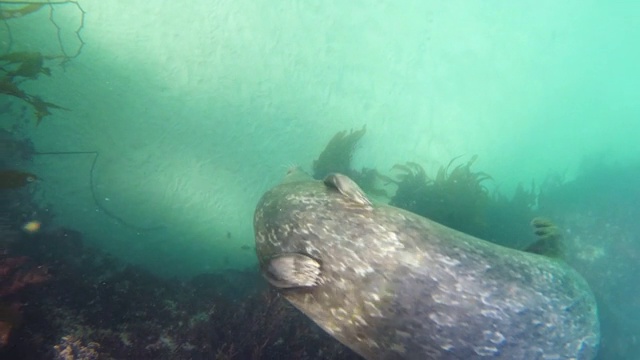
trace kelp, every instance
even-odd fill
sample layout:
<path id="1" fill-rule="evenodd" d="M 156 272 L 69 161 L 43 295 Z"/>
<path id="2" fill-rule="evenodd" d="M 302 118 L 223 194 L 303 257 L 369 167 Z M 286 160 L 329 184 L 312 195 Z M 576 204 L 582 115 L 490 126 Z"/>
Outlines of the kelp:
<path id="1" fill-rule="evenodd" d="M 63 64 L 79 56 L 85 44 L 81 36 L 81 32 L 84 27 L 84 22 L 86 13 L 78 1 L 74 0 L 45 0 L 39 1 L 35 0 L 29 1 L 20 1 L 0 0 L 0 21 L 2 21 L 7 31 L 7 38 L 1 43 L 4 48 L 2 52 L 11 53 L 14 43 L 12 27 L 12 23 L 20 20 L 25 16 L 42 11 L 48 12 L 47 20 L 55 30 L 60 52 L 59 56 L 62 60 Z M 78 45 L 74 52 L 68 52 L 67 46 L 63 46 L 61 34 L 65 30 L 58 22 L 54 13 L 57 8 L 66 6 L 75 7 L 77 16 L 77 27 L 73 32 L 77 40 Z M 68 24 L 69 19 L 66 16 L 63 23 Z"/>
<path id="2" fill-rule="evenodd" d="M 488 173 L 471 169 L 478 157 L 474 155 L 467 162 L 456 164 L 460 157 L 455 157 L 445 166 L 441 166 L 434 177 L 430 177 L 420 164 L 410 162 L 394 165 L 391 170 L 396 172 L 395 178 L 388 178 L 388 182 L 397 184 L 397 191 L 391 199 L 390 204 L 424 216 L 452 228 L 489 241 L 514 248 L 523 249 L 532 239 L 529 223 L 530 219 L 536 216 L 534 210 L 537 199 L 534 182 L 529 190 L 520 183 L 511 199 L 497 191 L 491 194 L 485 184 L 493 179 Z"/>
<path id="3" fill-rule="evenodd" d="M 22 90 L 19 86 L 26 80 L 32 80 L 37 79 L 39 75 L 44 74 L 49 76 L 51 74 L 50 69 L 44 66 L 44 60 L 49 58 L 38 52 L 15 52 L 0 56 L 0 93 L 18 98 L 26 102 L 33 108 L 36 119 L 36 126 L 40 124 L 43 118 L 52 114 L 50 109 L 70 110 L 61 106 L 44 100 L 38 96 L 30 94 Z"/>
<path id="4" fill-rule="evenodd" d="M 350 176 L 352 175 L 351 162 L 354 151 L 358 142 L 366 132 L 366 124 L 359 130 L 341 131 L 335 134 L 317 159 L 313 161 L 313 177 L 316 179 L 322 179 L 330 173 L 337 172 Z"/>
<path id="5" fill-rule="evenodd" d="M 51 69 L 45 66 L 45 62 L 56 59 L 61 66 L 80 55 L 85 43 L 80 34 L 84 26 L 85 11 L 77 1 L 67 0 L 22 2 L 18 1 L 8 1 L 0 0 L 0 19 L 7 31 L 7 37 L 3 42 L 3 49 L 0 56 L 0 94 L 16 97 L 32 106 L 37 127 L 45 117 L 52 114 L 51 109 L 65 110 L 69 109 L 45 100 L 39 96 L 26 92 L 21 85 L 26 81 L 38 79 L 42 75 L 51 76 Z M 26 16 L 41 11 L 49 11 L 48 21 L 58 36 L 59 55 L 45 55 L 37 51 L 12 51 L 14 43 L 12 28 L 11 24 Z M 62 42 L 61 33 L 64 29 L 56 21 L 54 14 L 54 8 L 67 5 L 77 8 L 79 24 L 74 31 L 78 42 L 78 46 L 75 52 L 68 52 Z"/>
<path id="6" fill-rule="evenodd" d="M 18 18 L 30 14 L 39 10 L 47 3 L 31 3 L 15 8 L 10 9 L 0 8 L 0 20 L 4 20 Z M 1 0 L 0 4 L 3 3 Z"/>
<path id="7" fill-rule="evenodd" d="M 15 189 L 23 187 L 37 180 L 37 176 L 31 173 L 17 170 L 12 170 L 0 169 L 0 190 L 9 189 Z"/>
<path id="8" fill-rule="evenodd" d="M 376 169 L 363 167 L 361 171 L 351 170 L 351 178 L 367 193 L 379 197 L 384 198 L 388 198 L 389 196 L 385 189 L 382 186 L 385 184 L 380 184 L 381 179 L 384 183 L 384 176 L 379 173 Z"/>
<path id="9" fill-rule="evenodd" d="M 492 195 L 485 213 L 485 218 L 487 225 L 483 238 L 490 241 L 503 245 L 520 249 L 524 249 L 532 239 L 529 223 L 529 220 L 537 216 L 535 209 L 538 197 L 538 193 L 534 182 L 532 181 L 530 187 L 527 187 L 521 183 L 518 184 L 512 198 L 501 193 L 496 189 Z"/>
<path id="10" fill-rule="evenodd" d="M 431 212 L 425 202 L 426 198 L 429 194 L 430 188 L 433 184 L 433 180 L 428 177 L 423 167 L 416 163 L 408 162 L 407 163 L 394 165 L 391 170 L 397 172 L 394 179 L 390 177 L 385 178 L 398 186 L 395 195 L 390 199 L 390 204 L 407 210 L 425 216 Z"/>
<path id="11" fill-rule="evenodd" d="M 520 183 L 512 197 L 505 196 L 496 191 L 491 195 L 485 184 L 493 179 L 488 173 L 471 169 L 479 157 L 475 154 L 465 162 L 460 161 L 460 156 L 454 158 L 435 172 L 435 176 L 430 176 L 421 165 L 415 162 L 397 163 L 391 169 L 392 175 L 385 175 L 372 168 L 363 168 L 360 172 L 351 167 L 351 160 L 357 144 L 367 130 L 363 127 L 360 131 L 342 131 L 335 134 L 317 160 L 313 162 L 314 178 L 323 179 L 328 173 L 339 172 L 351 177 L 366 193 L 389 199 L 390 204 L 426 217 L 457 230 L 500 244 L 514 248 L 525 249 L 533 239 L 529 225 L 530 220 L 538 215 L 534 210 L 537 204 L 539 194 L 534 183 L 528 188 Z M 390 186 L 397 189 L 390 198 L 386 191 Z"/>
<path id="12" fill-rule="evenodd" d="M 484 215 L 490 199 L 487 188 L 482 183 L 492 178 L 486 172 L 472 172 L 471 167 L 478 157 L 474 156 L 468 161 L 451 168 L 459 157 L 453 159 L 445 166 L 440 167 L 433 179 L 428 176 L 422 166 L 415 163 L 397 164 L 392 169 L 400 172 L 396 177 L 397 190 L 389 204 L 403 208 L 441 223 L 452 228 L 478 236 L 482 235 L 486 226 Z"/>
<path id="13" fill-rule="evenodd" d="M 390 184 L 389 178 L 379 173 L 376 169 L 364 167 L 360 170 L 353 169 L 351 164 L 352 158 L 358 142 L 366 132 L 366 124 L 359 130 L 339 131 L 333 136 L 317 159 L 313 161 L 312 167 L 313 171 L 313 177 L 318 180 L 323 179 L 330 173 L 340 173 L 348 176 L 352 179 L 368 194 L 383 198 L 390 198 L 383 186 Z"/>
<path id="14" fill-rule="evenodd" d="M 0 62 L 4 63 L 4 66 L 13 65 L 17 65 L 11 70 L 6 72 L 5 76 L 11 79 L 17 77 L 21 77 L 33 79 L 36 79 L 40 73 L 50 76 L 51 72 L 49 68 L 43 66 L 45 59 L 52 59 L 52 57 L 46 57 L 38 52 L 13 52 L 0 56 Z"/>
<path id="15" fill-rule="evenodd" d="M 479 156 L 475 155 L 465 164 L 461 164 L 457 166 L 449 172 L 450 168 L 456 160 L 460 158 L 460 156 L 452 159 L 446 167 L 441 167 L 438 171 L 437 175 L 434 181 L 436 183 L 450 183 L 463 184 L 470 187 L 476 188 L 486 192 L 486 188 L 480 184 L 486 180 L 492 180 L 491 176 L 484 172 L 472 172 L 470 169 L 474 162 L 475 162 Z"/>

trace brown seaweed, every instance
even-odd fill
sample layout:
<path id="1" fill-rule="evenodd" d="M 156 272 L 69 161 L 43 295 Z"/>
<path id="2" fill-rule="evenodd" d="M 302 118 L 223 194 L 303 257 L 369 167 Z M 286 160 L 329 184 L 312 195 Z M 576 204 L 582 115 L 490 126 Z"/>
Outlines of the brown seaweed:
<path id="1" fill-rule="evenodd" d="M 15 52 L 6 54 L 0 56 L 0 63 L 4 63 L 0 68 L 0 93 L 18 98 L 31 105 L 34 111 L 34 115 L 36 118 L 36 127 L 40 124 L 43 118 L 52 114 L 50 109 L 70 110 L 56 104 L 44 100 L 38 96 L 30 94 L 21 89 L 22 81 L 20 78 L 31 80 L 36 79 L 40 74 L 51 75 L 50 69 L 44 66 L 44 60 L 53 57 L 46 57 L 38 52 Z"/>
<path id="2" fill-rule="evenodd" d="M 37 180 L 37 176 L 31 173 L 21 171 L 13 170 L 0 170 L 0 190 L 5 189 L 13 189 L 20 188 L 29 184 Z"/>
<path id="3" fill-rule="evenodd" d="M 36 126 L 38 126 L 41 122 L 44 117 L 51 114 L 50 109 L 58 109 L 65 110 L 69 111 L 69 109 L 59 106 L 53 103 L 44 101 L 40 97 L 36 96 L 32 96 L 28 102 L 33 106 L 34 110 L 34 114 L 36 117 Z"/>
<path id="4" fill-rule="evenodd" d="M 478 158 L 474 156 L 465 163 L 452 167 L 459 157 L 454 158 L 445 166 L 440 167 L 433 179 L 429 177 L 423 167 L 416 163 L 412 162 L 394 165 L 392 169 L 400 173 L 396 175 L 398 188 L 395 195 L 391 200 L 391 204 L 408 210 L 453 228 L 478 236 L 482 235 L 486 227 L 485 212 L 489 202 L 488 190 L 483 183 L 492 178 L 487 173 L 471 171 L 471 167 Z"/>
<path id="5" fill-rule="evenodd" d="M 30 3 L 32 4 L 27 4 L 21 7 L 12 9 L 8 9 L 4 8 L 0 9 L 0 20 L 4 20 L 16 18 L 24 16 L 37 11 L 41 9 L 41 8 L 47 4 L 44 3 Z"/>
<path id="6" fill-rule="evenodd" d="M 50 69 L 44 66 L 45 56 L 38 52 L 15 52 L 0 56 L 0 62 L 5 62 L 5 66 L 8 65 L 18 64 L 12 70 L 6 71 L 6 76 L 12 79 L 16 77 L 22 77 L 32 79 L 36 79 L 39 74 L 51 75 Z"/>
<path id="7" fill-rule="evenodd" d="M 317 179 L 323 179 L 327 174 L 336 172 L 351 176 L 351 162 L 354 150 L 358 142 L 366 132 L 366 124 L 359 130 L 341 131 L 335 134 L 317 159 L 313 161 L 313 177 Z"/>

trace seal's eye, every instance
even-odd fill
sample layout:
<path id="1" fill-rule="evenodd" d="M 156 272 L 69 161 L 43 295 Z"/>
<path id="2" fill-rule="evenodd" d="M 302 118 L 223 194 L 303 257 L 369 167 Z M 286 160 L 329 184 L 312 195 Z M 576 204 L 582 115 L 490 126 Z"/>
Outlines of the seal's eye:
<path id="1" fill-rule="evenodd" d="M 25 180 L 29 183 L 33 182 L 37 179 L 33 176 L 27 176 Z"/>

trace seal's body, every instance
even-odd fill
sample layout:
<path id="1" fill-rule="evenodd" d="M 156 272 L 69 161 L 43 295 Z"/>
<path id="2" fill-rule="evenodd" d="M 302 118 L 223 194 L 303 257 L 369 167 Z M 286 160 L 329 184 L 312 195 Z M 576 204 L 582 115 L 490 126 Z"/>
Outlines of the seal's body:
<path id="1" fill-rule="evenodd" d="M 254 221 L 257 254 L 264 274 L 273 285 L 280 288 L 284 297 L 334 337 L 367 359 L 591 359 L 595 357 L 599 340 L 599 327 L 595 300 L 587 284 L 579 274 L 560 261 L 496 245 L 459 232 L 409 212 L 383 204 L 372 205 L 356 184 L 344 175 L 332 174 L 323 181 L 304 180 L 285 183 L 267 192 L 258 204 Z"/>

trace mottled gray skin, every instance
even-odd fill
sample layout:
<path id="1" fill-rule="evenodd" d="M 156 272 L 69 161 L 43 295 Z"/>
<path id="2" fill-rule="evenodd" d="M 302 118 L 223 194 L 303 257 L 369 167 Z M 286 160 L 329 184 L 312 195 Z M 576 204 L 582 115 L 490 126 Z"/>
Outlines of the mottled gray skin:
<path id="1" fill-rule="evenodd" d="M 300 254 L 319 264 L 320 273 L 315 285 L 280 289 L 284 297 L 335 338 L 367 359 L 594 359 L 599 341 L 599 324 L 594 296 L 581 276 L 562 262 L 538 255 L 502 247 L 459 232 L 409 212 L 385 204 L 365 205 L 357 202 L 324 182 L 298 179 L 275 187 L 264 195 L 257 206 L 254 222 L 258 258 L 265 273 L 272 258 L 288 254 Z"/>

